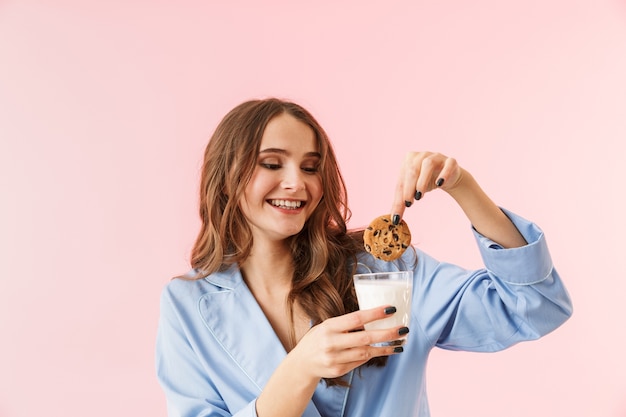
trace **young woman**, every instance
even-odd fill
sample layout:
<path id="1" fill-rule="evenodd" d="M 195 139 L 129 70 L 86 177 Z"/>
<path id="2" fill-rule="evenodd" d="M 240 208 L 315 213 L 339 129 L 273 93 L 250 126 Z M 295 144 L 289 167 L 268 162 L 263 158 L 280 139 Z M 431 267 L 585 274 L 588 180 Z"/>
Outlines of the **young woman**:
<path id="1" fill-rule="evenodd" d="M 157 375 L 167 397 L 169 416 L 308 416 L 430 416 L 425 387 L 425 371 L 428 354 L 435 347 L 473 351 L 498 351 L 521 341 L 536 339 L 560 326 L 572 313 L 569 296 L 552 264 L 543 233 L 537 226 L 494 204 L 465 169 L 453 159 L 437 153 L 411 152 L 404 159 L 391 210 L 394 222 L 399 222 L 406 208 L 430 190 L 446 191 L 468 216 L 486 267 L 473 271 L 437 261 L 413 246 L 394 262 L 379 261 L 363 250 L 362 232 L 346 230 L 349 212 L 345 187 L 329 139 L 314 117 L 299 105 L 276 99 L 248 101 L 236 107 L 220 122 L 206 149 L 200 188 L 200 216 L 203 224 L 192 252 L 190 273 L 172 280 L 163 290 L 157 344 Z M 409 269 L 414 271 L 412 326 L 365 332 L 363 325 L 394 313 L 393 305 L 359 311 L 351 277 L 357 272 Z M 376 346 L 372 344 L 405 338 L 404 346 Z"/>

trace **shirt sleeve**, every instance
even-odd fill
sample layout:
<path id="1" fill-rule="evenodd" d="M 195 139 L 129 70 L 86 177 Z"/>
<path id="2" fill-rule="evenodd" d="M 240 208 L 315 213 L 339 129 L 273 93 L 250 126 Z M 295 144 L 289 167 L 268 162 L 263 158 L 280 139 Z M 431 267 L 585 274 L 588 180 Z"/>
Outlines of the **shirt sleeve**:
<path id="1" fill-rule="evenodd" d="M 161 305 L 156 344 L 156 367 L 158 380 L 165 393 L 169 417 L 257 417 L 256 410 L 256 399 L 233 414 L 229 410 L 210 379 L 207 370 L 203 367 L 202 362 L 195 351 L 192 340 L 188 337 L 184 321 L 185 310 L 176 308 L 169 292 L 165 287 L 161 297 Z"/>
<path id="2" fill-rule="evenodd" d="M 473 230 L 485 267 L 478 270 L 466 270 L 454 265 L 437 261 L 422 253 L 418 254 L 414 295 L 414 318 L 432 344 L 445 349 L 488 352 L 502 350 L 518 342 L 536 339 L 554 330 L 567 320 L 572 314 L 571 301 L 560 277 L 552 263 L 544 234 L 536 225 L 508 211 L 503 210 L 529 244 L 519 248 L 506 249 Z"/>

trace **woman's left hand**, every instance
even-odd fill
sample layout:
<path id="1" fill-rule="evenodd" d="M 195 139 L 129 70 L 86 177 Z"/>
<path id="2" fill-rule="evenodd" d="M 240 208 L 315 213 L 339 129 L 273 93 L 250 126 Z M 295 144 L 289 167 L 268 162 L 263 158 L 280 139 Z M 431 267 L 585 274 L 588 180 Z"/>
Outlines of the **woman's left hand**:
<path id="1" fill-rule="evenodd" d="M 409 152 L 405 157 L 401 169 L 394 196 L 391 215 L 397 215 L 402 218 L 405 208 L 411 206 L 415 200 L 420 200 L 427 193 L 438 188 L 448 191 L 453 189 L 460 183 L 463 176 L 463 170 L 459 165 L 455 159 L 439 153 L 429 152 Z"/>

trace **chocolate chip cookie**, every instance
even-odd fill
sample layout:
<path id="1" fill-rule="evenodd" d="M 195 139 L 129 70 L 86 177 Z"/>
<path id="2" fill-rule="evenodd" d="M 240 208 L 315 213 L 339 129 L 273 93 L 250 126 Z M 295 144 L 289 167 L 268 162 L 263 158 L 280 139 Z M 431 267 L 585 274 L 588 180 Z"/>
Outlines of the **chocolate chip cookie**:
<path id="1" fill-rule="evenodd" d="M 365 250 L 377 258 L 386 261 L 392 261 L 400 257 L 409 246 L 411 242 L 411 234 L 408 226 L 403 219 L 398 225 L 394 225 L 391 219 L 390 215 L 383 215 L 374 219 L 364 231 L 364 242 Z"/>

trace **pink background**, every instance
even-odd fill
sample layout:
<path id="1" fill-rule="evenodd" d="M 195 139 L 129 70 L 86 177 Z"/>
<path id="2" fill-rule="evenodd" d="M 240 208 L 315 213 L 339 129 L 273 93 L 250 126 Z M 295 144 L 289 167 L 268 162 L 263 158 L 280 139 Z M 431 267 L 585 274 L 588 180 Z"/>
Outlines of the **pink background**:
<path id="1" fill-rule="evenodd" d="M 626 122 L 626 5 L 616 0 L 336 1 L 152 1 L 4 0 L 0 8 L 0 416 L 165 416 L 164 399 L 154 374 L 153 353 L 160 290 L 170 277 L 187 269 L 189 252 L 197 231 L 196 200 L 198 172 L 205 143 L 217 122 L 229 109 L 245 99 L 274 95 L 294 99 L 311 109 L 332 136 L 349 187 L 355 228 L 389 209 L 397 171 L 394 166 L 408 150 L 437 150 L 455 157 L 473 173 L 497 203 L 538 222 L 547 235 L 557 267 L 568 285 L 576 307 L 572 320 L 544 339 L 492 355 L 434 351 L 428 371 L 432 415 L 482 417 L 626 416 L 626 358 L 624 352 L 626 273 L 624 198 Z M 431 193 L 405 213 L 416 244 L 437 257 L 472 267 L 481 264 L 466 221 L 455 204 L 442 193 Z"/>

